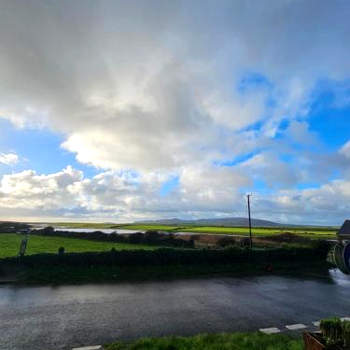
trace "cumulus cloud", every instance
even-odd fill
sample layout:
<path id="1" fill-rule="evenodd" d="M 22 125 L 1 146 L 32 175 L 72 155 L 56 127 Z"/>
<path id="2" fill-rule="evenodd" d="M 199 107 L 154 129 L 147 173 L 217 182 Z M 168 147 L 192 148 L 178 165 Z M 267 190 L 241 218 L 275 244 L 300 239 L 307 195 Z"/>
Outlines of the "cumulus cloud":
<path id="1" fill-rule="evenodd" d="M 82 181 L 82 176 L 81 172 L 75 170 L 68 166 L 67 168 L 57 173 L 45 175 L 38 175 L 34 170 L 28 170 L 18 173 L 4 175 L 1 180 L 0 187 L 0 205 L 9 208 L 19 208 L 46 209 L 65 207 L 69 207 L 74 201 L 74 194 L 71 189 L 77 181 Z"/>
<path id="2" fill-rule="evenodd" d="M 97 220 L 105 220 L 112 217 L 114 221 L 124 222 L 149 218 L 167 218 L 177 216 L 192 218 L 200 218 L 214 215 L 218 216 L 245 215 L 245 193 L 238 190 L 239 186 L 248 186 L 247 179 L 232 169 L 213 169 L 199 170 L 194 168 L 184 169 L 179 178 L 179 185 L 170 196 L 160 196 L 159 189 L 167 178 L 159 173 L 149 173 L 143 175 L 127 172 L 109 172 L 101 173 L 90 179 L 84 177 L 82 173 L 69 166 L 60 172 L 44 175 L 37 174 L 34 170 L 3 176 L 0 185 L 0 208 L 4 219 L 11 211 L 17 215 L 34 218 L 49 218 Z M 252 210 L 255 216 L 263 217 L 282 222 L 305 223 L 305 212 L 307 213 L 309 222 L 321 224 L 337 224 L 350 211 L 350 180 L 334 180 L 318 188 L 299 190 L 280 190 L 265 196 L 254 194 L 252 200 Z"/>
<path id="3" fill-rule="evenodd" d="M 3 177 L 0 198 L 3 208 L 23 208 L 33 199 L 32 207 L 51 210 L 57 214 L 59 209 L 122 217 L 138 215 L 143 211 L 199 215 L 206 213 L 225 214 L 241 201 L 240 188 L 252 185 L 259 175 L 266 184 L 278 191 L 293 187 L 299 182 L 322 177 L 317 170 L 323 166 L 309 150 L 320 145 L 317 136 L 309 131 L 307 118 L 314 99 L 313 92 L 320 79 L 343 81 L 349 78 L 350 66 L 349 26 L 350 7 L 345 0 L 326 1 L 270 0 L 267 7 L 265 2 L 229 1 L 109 1 L 26 1 L 14 0 L 0 4 L 0 116 L 23 128 L 47 128 L 64 136 L 61 147 L 75 154 L 78 161 L 99 168 L 102 174 L 90 179 L 70 167 L 55 174 L 41 175 L 28 171 Z M 161 184 L 174 174 L 179 177 L 179 185 L 170 198 L 159 198 Z M 296 158 L 293 143 L 302 143 L 305 150 L 292 165 L 282 160 L 286 153 Z M 251 152 L 251 158 L 229 168 L 219 169 L 212 164 L 235 163 L 236 158 Z M 347 145 L 331 160 L 336 165 L 349 154 Z M 343 103 L 349 103 L 343 88 L 335 92 Z M 287 130 L 281 130 L 281 122 L 289 122 Z M 284 139 L 276 137 L 282 132 Z"/>
<path id="4" fill-rule="evenodd" d="M 339 224 L 347 217 L 350 209 L 350 182 L 348 178 L 344 180 L 334 180 L 317 188 L 301 190 L 285 190 L 278 192 L 271 196 L 257 197 L 255 203 L 255 207 L 256 213 L 263 213 L 269 211 L 277 221 L 286 222 L 293 222 L 305 224 L 305 221 L 322 225 Z"/>
<path id="5" fill-rule="evenodd" d="M 247 180 L 232 169 L 208 169 L 204 171 L 192 168 L 184 169 L 180 176 L 180 185 L 171 196 L 161 196 L 159 191 L 164 182 L 170 177 L 158 172 L 150 172 L 143 174 L 136 174 L 132 172 L 107 172 L 101 173 L 91 178 L 84 178 L 83 173 L 69 166 L 58 173 L 40 175 L 31 169 L 20 173 L 4 175 L 1 180 L 0 187 L 0 208 L 7 209 L 11 208 L 22 212 L 30 208 L 32 217 L 39 212 L 42 216 L 92 217 L 97 218 L 105 215 L 120 221 L 132 218 L 162 217 L 176 213 L 186 215 L 190 212 L 196 216 L 200 216 L 215 209 L 223 214 L 231 210 L 232 201 L 237 201 L 241 196 L 237 190 L 239 186 L 247 184 Z"/>
<path id="6" fill-rule="evenodd" d="M 0 153 L 0 164 L 8 165 L 12 165 L 17 163 L 19 158 L 18 159 L 18 155 L 15 153 Z"/>
<path id="7" fill-rule="evenodd" d="M 311 90 L 320 77 L 343 79 L 349 75 L 349 45 L 342 45 L 350 35 L 348 21 L 349 7 L 342 1 L 329 2 L 301 1 L 270 1 L 268 6 L 262 3 L 248 4 L 244 1 L 222 1 L 218 7 L 215 2 L 107 1 L 95 2 L 87 1 L 74 3 L 67 1 L 45 3 L 33 0 L 25 8 L 20 0 L 2 3 L 0 27 L 2 50 L 0 65 L 1 86 L 0 91 L 1 115 L 19 125 L 43 125 L 65 134 L 66 138 L 62 146 L 77 155 L 79 161 L 103 168 L 116 169 L 171 169 L 204 158 L 212 160 L 224 149 L 231 155 L 237 152 L 230 144 L 230 135 L 260 120 L 264 121 L 266 135 L 273 136 L 281 118 L 290 118 L 307 113 Z M 246 72 L 251 70 L 259 72 L 270 80 L 275 105 L 272 110 L 266 106 L 267 91 L 265 86 L 242 94 L 236 91 L 234 87 Z"/>

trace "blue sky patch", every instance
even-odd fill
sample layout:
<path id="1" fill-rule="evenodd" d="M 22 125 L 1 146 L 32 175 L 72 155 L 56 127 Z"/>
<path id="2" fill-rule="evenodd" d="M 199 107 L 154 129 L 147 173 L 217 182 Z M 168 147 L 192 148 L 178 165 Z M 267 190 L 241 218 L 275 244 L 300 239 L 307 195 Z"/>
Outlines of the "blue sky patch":
<path id="1" fill-rule="evenodd" d="M 99 173 L 98 169 L 90 166 L 86 166 L 76 161 L 75 155 L 61 148 L 60 145 L 64 140 L 63 135 L 56 133 L 44 128 L 40 129 L 24 129 L 14 127 L 10 122 L 0 118 L 0 153 L 16 152 L 19 157 L 19 163 L 10 167 L 14 171 L 22 171 L 28 169 L 34 169 L 38 173 L 42 173 L 46 174 L 60 171 L 68 165 L 72 165 L 75 169 L 82 170 L 87 177 L 91 177 Z M 0 166 L 0 175 L 8 172 L 9 166 Z"/>
<path id="2" fill-rule="evenodd" d="M 253 90 L 264 88 L 269 88 L 270 90 L 273 86 L 273 85 L 265 76 L 257 72 L 248 72 L 243 75 L 243 76 L 239 82 L 238 81 L 237 89 L 240 93 L 244 93 L 249 92 Z"/>
<path id="3" fill-rule="evenodd" d="M 163 184 L 159 192 L 160 195 L 162 196 L 166 196 L 179 186 L 179 176 L 172 176 L 169 180 L 164 183 Z"/>
<path id="4" fill-rule="evenodd" d="M 324 80 L 319 83 L 313 94 L 314 101 L 311 107 L 311 111 L 308 118 L 309 126 L 310 131 L 316 132 L 331 152 L 332 151 L 336 150 L 346 143 L 350 138 L 350 81 L 348 80 L 341 82 L 335 82 L 328 80 Z"/>
<path id="5" fill-rule="evenodd" d="M 214 162 L 213 164 L 216 166 L 223 166 L 230 167 L 235 166 L 248 160 L 255 156 L 257 153 L 258 155 L 258 151 L 254 151 L 256 152 L 245 153 L 247 154 L 242 154 L 237 156 L 231 160 L 219 161 Z"/>

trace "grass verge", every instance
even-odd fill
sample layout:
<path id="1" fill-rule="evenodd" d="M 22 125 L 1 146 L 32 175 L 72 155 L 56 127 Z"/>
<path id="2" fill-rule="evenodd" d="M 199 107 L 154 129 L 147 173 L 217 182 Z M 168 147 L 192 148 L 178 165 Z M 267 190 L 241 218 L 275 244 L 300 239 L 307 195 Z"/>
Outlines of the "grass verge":
<path id="1" fill-rule="evenodd" d="M 132 342 L 118 342 L 104 346 L 106 350 L 181 350 L 266 350 L 302 350 L 304 347 L 301 338 L 294 338 L 283 334 L 273 335 L 267 335 L 259 332 L 253 333 L 233 333 L 211 334 L 203 334 L 190 337 L 180 337 L 176 336 L 156 338 L 145 338 Z"/>

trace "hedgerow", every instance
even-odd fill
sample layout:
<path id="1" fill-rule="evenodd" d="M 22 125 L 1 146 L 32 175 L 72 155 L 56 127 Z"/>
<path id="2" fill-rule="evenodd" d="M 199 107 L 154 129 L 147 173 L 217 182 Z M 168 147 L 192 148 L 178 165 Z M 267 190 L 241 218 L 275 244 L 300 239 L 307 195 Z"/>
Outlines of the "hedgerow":
<path id="1" fill-rule="evenodd" d="M 146 231 L 145 233 L 139 232 L 131 234 L 119 234 L 115 233 L 107 234 L 100 231 L 89 232 L 85 232 L 59 231 L 56 230 L 51 226 L 38 230 L 31 230 L 30 234 L 45 236 L 51 236 L 83 239 L 101 241 L 106 242 L 123 243 L 138 244 L 136 243 L 145 244 L 150 244 L 174 247 L 193 248 L 194 244 L 193 240 L 187 241 L 176 237 L 172 234 L 167 233 L 165 234 L 152 230 Z"/>
<path id="2" fill-rule="evenodd" d="M 56 254 L 40 254 L 25 256 L 21 258 L 20 263 L 27 266 L 48 265 L 58 265 L 62 264 L 72 266 L 116 265 L 121 266 L 152 265 L 189 264 L 226 264 L 246 262 L 261 264 L 268 264 L 286 262 L 308 262 L 325 261 L 328 251 L 328 244 L 319 244 L 312 247 L 306 248 L 290 248 L 286 247 L 271 249 L 259 249 L 251 251 L 246 248 L 245 249 L 234 247 L 223 249 L 185 249 L 163 248 L 152 250 L 125 250 L 117 251 L 113 249 L 109 252 L 64 253 Z M 7 258 L 2 260 L 3 262 L 12 263 L 18 262 L 18 258 Z"/>

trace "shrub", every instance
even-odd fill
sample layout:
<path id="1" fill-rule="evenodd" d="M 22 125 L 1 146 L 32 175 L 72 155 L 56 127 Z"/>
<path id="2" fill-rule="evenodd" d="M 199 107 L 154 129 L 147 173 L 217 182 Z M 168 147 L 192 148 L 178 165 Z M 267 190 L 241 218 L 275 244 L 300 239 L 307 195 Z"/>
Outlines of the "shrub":
<path id="1" fill-rule="evenodd" d="M 350 348 L 350 321 L 343 321 L 343 335 L 344 347 L 346 348 Z"/>
<path id="2" fill-rule="evenodd" d="M 129 242 L 132 243 L 142 243 L 144 235 L 140 232 L 132 234 L 129 237 Z"/>
<path id="3" fill-rule="evenodd" d="M 147 230 L 144 235 L 145 240 L 150 243 L 155 243 L 160 240 L 161 235 L 155 230 Z"/>
<path id="4" fill-rule="evenodd" d="M 326 342 L 327 345 L 339 345 L 343 343 L 343 334 L 342 323 L 340 319 L 341 318 L 335 317 L 333 318 L 328 318 L 321 321 L 320 325 L 320 329 L 323 337 Z"/>
<path id="5" fill-rule="evenodd" d="M 246 238 L 242 238 L 239 243 L 241 247 L 249 247 L 250 245 L 250 238 L 244 237 Z"/>
<path id="6" fill-rule="evenodd" d="M 0 234 L 3 233 L 16 233 L 22 231 L 29 230 L 30 228 L 30 226 L 29 225 L 25 223 L 15 222 L 11 222 L 1 221 L 0 224 Z"/>
<path id="7" fill-rule="evenodd" d="M 234 238 L 230 237 L 224 237 L 220 239 L 219 239 L 217 243 L 217 246 L 221 247 L 225 247 L 232 246 L 236 245 L 236 240 Z"/>
<path id="8" fill-rule="evenodd" d="M 48 235 L 54 233 L 54 231 L 55 231 L 53 227 L 49 226 L 47 227 L 45 227 L 42 231 L 44 232 L 42 233 Z"/>
<path id="9" fill-rule="evenodd" d="M 319 252 L 319 254 L 326 256 L 330 250 L 333 244 L 334 243 L 324 240 L 317 240 L 312 244 L 312 248 L 313 248 Z"/>
<path id="10" fill-rule="evenodd" d="M 56 231 L 51 227 L 46 227 L 45 229 L 39 230 L 32 230 L 31 234 L 39 235 L 52 236 L 75 238 L 103 241 L 113 242 L 117 243 L 148 244 L 152 244 L 168 246 L 179 247 L 193 248 L 194 246 L 193 241 L 186 241 L 173 235 L 165 234 L 152 230 L 145 233 L 140 232 L 132 234 L 119 234 L 115 233 L 107 234 L 99 231 L 91 232 L 79 232 L 79 235 L 75 232 L 69 231 Z"/>

